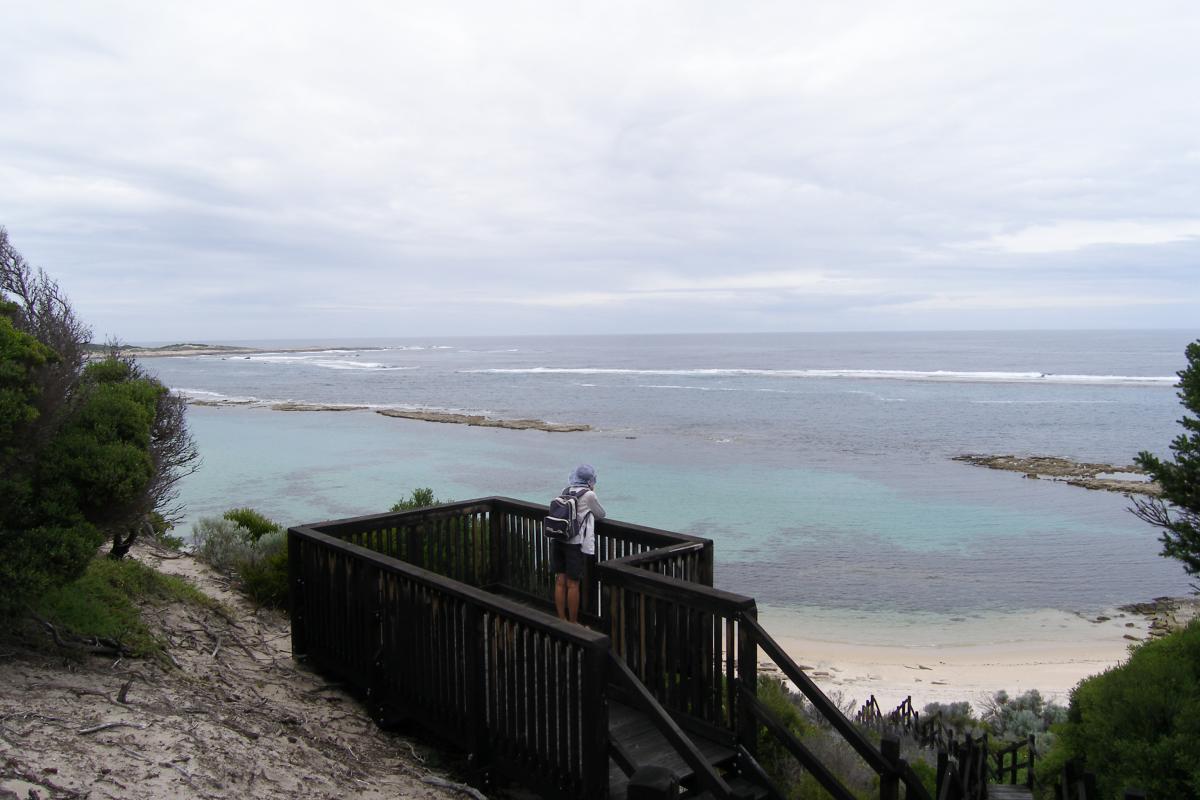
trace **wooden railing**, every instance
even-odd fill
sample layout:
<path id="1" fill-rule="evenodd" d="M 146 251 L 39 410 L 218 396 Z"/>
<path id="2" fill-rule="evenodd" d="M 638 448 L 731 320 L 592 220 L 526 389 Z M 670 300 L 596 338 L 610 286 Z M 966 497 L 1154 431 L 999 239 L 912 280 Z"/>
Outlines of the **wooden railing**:
<path id="1" fill-rule="evenodd" d="M 988 739 L 986 733 L 978 738 L 966 735 L 960 740 L 952 740 L 948 747 L 938 751 L 937 770 L 937 800 L 985 800 L 987 796 L 988 772 Z"/>
<path id="2" fill-rule="evenodd" d="M 377 719 L 413 718 L 470 752 L 475 763 L 509 774 L 547 796 L 600 798 L 608 796 L 607 731 L 608 637 L 582 627 L 570 625 L 502 598 L 308 526 L 289 529 L 289 567 L 292 589 L 293 651 L 358 689 Z M 452 541 L 471 540 L 462 527 L 429 525 L 423 542 L 410 537 L 424 561 L 463 575 L 478 569 L 480 561 L 450 557 L 429 530 Z M 403 520 L 379 519 L 327 526 L 337 534 L 391 548 L 402 547 Z"/>
<path id="3" fill-rule="evenodd" d="M 755 652 L 742 631 L 743 621 L 757 615 L 753 599 L 664 575 L 628 563 L 642 556 L 597 563 L 595 572 L 604 596 L 601 618 L 615 652 L 660 704 L 705 733 L 732 744 L 741 731 L 746 742 L 755 741 L 746 725 L 752 723 L 740 710 L 739 686 L 757 687 Z"/>
<path id="4" fill-rule="evenodd" d="M 994 767 L 992 778 L 997 783 L 1016 785 L 1021 775 L 1020 771 L 1024 770 L 1023 778 L 1020 782 L 1032 790 L 1035 786 L 1036 749 L 1035 736 L 1031 734 L 1024 740 L 1019 740 L 992 752 Z M 1019 760 L 1023 749 L 1025 756 L 1024 760 Z"/>
<path id="5" fill-rule="evenodd" d="M 541 530 L 547 509 L 543 506 L 509 498 L 490 498 L 493 529 L 499 541 L 497 552 L 499 562 L 491 581 L 511 593 L 549 608 L 553 606 L 553 577 L 549 568 L 549 545 Z M 645 561 L 638 564 L 690 582 L 711 586 L 713 581 L 713 544 L 710 540 L 607 519 L 597 521 L 595 528 L 596 563 L 604 563 L 646 554 Z M 594 567 L 589 565 L 581 585 L 581 612 L 584 619 L 594 623 L 598 622 L 602 606 L 601 589 Z"/>
<path id="6" fill-rule="evenodd" d="M 907 800 L 930 800 L 929 793 L 909 764 L 900 757 L 898 741 L 892 736 L 885 737 L 878 749 L 855 724 L 851 722 L 765 630 L 753 619 L 744 619 L 743 624 L 749 641 L 767 656 L 809 702 L 814 710 L 844 739 L 870 769 L 879 776 L 881 800 L 896 800 L 901 783 L 905 788 Z M 802 765 L 809 769 L 827 791 L 837 799 L 853 794 L 830 772 L 817 770 L 803 757 L 797 755 Z M 776 719 L 774 724 L 782 726 Z"/>
<path id="7" fill-rule="evenodd" d="M 608 737 L 607 695 L 612 692 L 646 712 L 693 770 L 698 787 L 725 798 L 730 789 L 678 731 L 699 732 L 739 752 L 739 769 L 764 785 L 771 784 L 754 757 L 760 730 L 774 735 L 837 800 L 854 796 L 756 697 L 759 653 L 770 659 L 879 778 L 880 800 L 898 800 L 902 784 L 908 800 L 931 800 L 891 736 L 878 748 L 835 706 L 759 624 L 754 599 L 713 588 L 713 543 L 709 540 L 605 519 L 596 525 L 597 560 L 583 580 L 583 619 L 598 630 L 565 624 L 522 603 L 548 609 L 554 597 L 548 545 L 541 531 L 546 508 L 508 498 L 495 497 L 423 509 L 292 528 L 288 531 L 294 650 L 358 688 L 377 718 L 413 717 L 469 751 L 477 766 L 508 773 L 549 797 L 605 797 L 610 754 L 624 768 L 633 766 Z"/>

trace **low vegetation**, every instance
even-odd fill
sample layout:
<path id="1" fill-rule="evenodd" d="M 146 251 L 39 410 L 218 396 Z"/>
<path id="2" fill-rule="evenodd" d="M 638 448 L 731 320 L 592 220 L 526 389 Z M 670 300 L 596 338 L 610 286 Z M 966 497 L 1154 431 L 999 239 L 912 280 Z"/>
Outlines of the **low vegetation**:
<path id="1" fill-rule="evenodd" d="M 390 508 L 390 512 L 400 512 L 413 510 L 430 506 L 453 502 L 449 500 L 443 500 L 436 497 L 433 490 L 427 487 L 413 489 L 409 497 L 400 499 Z"/>
<path id="2" fill-rule="evenodd" d="M 283 527 L 251 508 L 236 508 L 228 511 L 220 518 L 209 517 L 201 518 L 193 527 L 193 541 L 196 556 L 221 573 L 237 581 L 241 589 L 253 600 L 262 605 L 280 608 L 286 607 L 288 600 L 288 573 L 286 533 Z"/>
<path id="3" fill-rule="evenodd" d="M 69 584 L 52 589 L 41 597 L 33 609 L 38 623 L 49 631 L 58 644 L 70 650 L 136 657 L 156 656 L 163 652 L 164 643 L 153 635 L 142 619 L 142 609 L 180 602 L 203 607 L 215 607 L 215 601 L 181 578 L 165 575 L 133 559 L 116 560 L 95 557 L 87 566 L 83 575 Z"/>
<path id="4" fill-rule="evenodd" d="M 1119 797 L 1125 788 L 1139 787 L 1156 800 L 1194 800 L 1200 796 L 1200 624 L 1194 622 L 1185 629 L 1136 647 L 1127 662 L 1080 682 L 1073 691 L 1066 720 L 1056 726 L 1057 741 L 1037 770 L 1043 783 L 1053 783 L 1067 760 L 1078 760 L 1086 770 L 1096 773 L 1100 797 Z"/>

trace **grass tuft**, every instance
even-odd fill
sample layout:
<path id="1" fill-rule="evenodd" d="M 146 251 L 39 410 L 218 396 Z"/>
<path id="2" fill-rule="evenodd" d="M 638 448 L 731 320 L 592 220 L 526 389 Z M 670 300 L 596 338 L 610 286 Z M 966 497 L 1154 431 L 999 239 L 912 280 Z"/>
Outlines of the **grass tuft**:
<path id="1" fill-rule="evenodd" d="M 35 610 L 61 631 L 82 639 L 105 639 L 118 642 L 133 655 L 139 657 L 153 656 L 163 651 L 163 643 L 156 638 L 142 620 L 139 606 L 146 604 L 161 606 L 179 602 L 212 608 L 218 603 L 182 578 L 164 575 L 137 561 L 126 559 L 118 561 L 101 557 L 93 560 L 82 577 L 70 584 L 52 591 L 42 597 Z"/>

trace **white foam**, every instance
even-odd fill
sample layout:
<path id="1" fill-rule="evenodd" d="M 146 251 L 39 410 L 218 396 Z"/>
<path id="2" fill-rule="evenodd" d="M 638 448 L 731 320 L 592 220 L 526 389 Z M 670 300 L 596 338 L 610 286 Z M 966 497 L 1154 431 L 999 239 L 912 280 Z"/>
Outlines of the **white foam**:
<path id="1" fill-rule="evenodd" d="M 839 378 L 928 382 L 1008 383 L 1123 385 L 1172 386 L 1178 381 L 1176 377 L 1060 374 L 1035 372 L 920 370 L 834 369 L 811 369 L 797 370 L 775 369 L 645 369 L 533 367 L 529 368 L 492 368 L 460 371 L 465 373 L 551 375 L 616 375 L 789 378 L 798 379 L 816 378 L 833 379 Z"/>
<path id="2" fill-rule="evenodd" d="M 302 354 L 256 354 L 240 358 L 260 363 L 275 364 L 299 364 L 326 369 L 343 370 L 401 370 L 418 369 L 418 366 L 409 366 L 393 365 L 370 361 L 360 361 L 356 359 L 331 359 L 326 357 L 328 353 L 333 352 L 353 353 L 359 351 L 325 351 L 320 353 Z"/>
<path id="3" fill-rule="evenodd" d="M 1064 404 L 1069 405 L 1110 404 L 1118 402 L 1114 400 L 1091 400 L 1079 399 L 1075 400 L 1067 399 L 1044 400 L 1026 399 L 994 399 L 992 400 L 973 400 L 969 402 L 973 404 L 1030 405 L 1053 405 Z"/>

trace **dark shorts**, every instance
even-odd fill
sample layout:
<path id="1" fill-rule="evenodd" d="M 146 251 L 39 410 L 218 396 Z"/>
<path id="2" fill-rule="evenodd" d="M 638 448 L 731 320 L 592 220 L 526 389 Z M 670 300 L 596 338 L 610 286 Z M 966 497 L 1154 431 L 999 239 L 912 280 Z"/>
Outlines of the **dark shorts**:
<path id="1" fill-rule="evenodd" d="M 580 544 L 568 544 L 552 540 L 550 552 L 550 562 L 551 572 L 555 574 L 565 573 L 568 579 L 578 581 L 582 579 L 585 563 L 589 557 L 583 553 Z"/>

